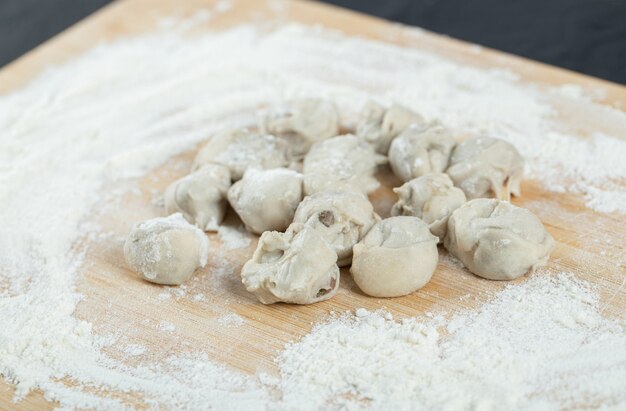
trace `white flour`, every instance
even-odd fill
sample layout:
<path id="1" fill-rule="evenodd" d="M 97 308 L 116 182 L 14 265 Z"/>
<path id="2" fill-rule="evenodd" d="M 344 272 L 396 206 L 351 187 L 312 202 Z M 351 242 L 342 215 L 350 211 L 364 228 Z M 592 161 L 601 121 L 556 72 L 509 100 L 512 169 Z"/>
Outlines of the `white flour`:
<path id="1" fill-rule="evenodd" d="M 588 205 L 602 211 L 626 210 L 620 181 L 624 178 L 626 143 L 612 136 L 598 135 L 583 141 L 569 136 L 552 123 L 554 112 L 538 90 L 519 84 L 511 74 L 462 67 L 431 54 L 297 26 L 286 27 L 264 37 L 248 26 L 222 33 L 184 37 L 170 21 L 167 31 L 102 45 L 57 68 L 51 69 L 19 91 L 0 97 L 0 335 L 0 374 L 17 385 L 17 399 L 36 387 L 66 407 L 122 408 L 119 399 L 107 398 L 100 388 L 140 393 L 149 405 L 170 408 L 195 408 L 227 405 L 229 409 L 261 408 L 270 401 L 268 392 L 251 379 L 213 364 L 203 355 L 172 359 L 168 363 L 131 367 L 117 363 L 105 355 L 89 324 L 72 316 L 81 296 L 74 289 L 82 258 L 73 248 L 81 237 L 98 228 L 85 223 L 94 207 L 101 207 L 99 190 L 105 183 L 140 176 L 174 155 L 189 149 L 217 128 L 252 124 L 257 108 L 297 96 L 329 97 L 339 106 L 344 126 L 353 125 L 359 109 L 369 97 L 401 103 L 460 130 L 497 136 L 512 141 L 528 159 L 530 176 L 545 182 L 551 188 L 584 193 Z M 591 399 L 608 397 L 624 378 L 623 368 L 609 368 L 623 357 L 623 333 L 598 317 L 593 295 L 569 278 L 522 295 L 529 305 L 514 304 L 518 334 L 495 316 L 494 321 L 504 331 L 497 337 L 477 326 L 456 330 L 450 343 L 438 340 L 434 324 L 414 325 L 427 334 L 417 334 L 419 363 L 436 371 L 439 360 L 453 382 L 460 384 L 446 394 L 444 376 L 437 371 L 425 384 L 434 392 L 429 404 L 445 403 L 460 392 L 460 400 L 474 401 L 471 385 L 480 379 L 483 359 L 501 378 L 511 378 L 524 396 L 539 386 L 545 392 L 535 399 L 571 401 L 561 395 L 588 392 Z M 359 333 L 359 328 L 347 320 L 318 328 L 308 340 L 287 350 L 280 360 L 287 405 L 306 381 L 314 381 L 307 398 L 347 391 L 347 381 L 353 381 L 377 405 L 395 388 L 383 381 L 378 389 L 361 378 L 337 373 L 343 362 L 361 352 L 356 361 L 371 372 L 361 341 L 345 341 L 346 346 L 358 349 L 318 377 L 298 372 L 297 351 L 309 356 L 310 361 L 328 364 L 330 353 L 306 344 L 327 335 L 332 345 L 338 347 L 332 328 L 339 334 Z M 404 358 L 414 359 L 413 343 L 377 332 L 395 326 L 373 314 L 375 342 L 390 341 L 393 354 L 405 348 Z M 570 289 L 572 301 L 593 323 L 579 322 L 551 302 Z M 520 370 L 515 367 L 533 338 L 555 347 L 542 356 L 530 348 Z M 509 385 L 499 394 L 493 390 L 493 399 L 508 404 L 524 404 Z M 560 340 L 541 324 L 547 315 L 552 323 L 565 322 L 560 328 L 568 338 Z M 471 347 L 477 351 L 473 361 L 468 347 L 473 338 L 494 344 L 494 358 L 489 357 L 486 344 Z M 329 374 L 342 377 L 330 391 L 323 391 L 315 380 L 326 381 Z M 552 359 L 556 351 L 566 353 L 553 368 L 540 368 L 539 359 Z M 602 388 L 582 371 L 603 368 Z M 418 399 L 424 388 L 408 394 L 401 384 L 398 398 Z M 532 367 L 543 380 L 541 385 L 527 381 Z M 579 341 L 581 357 L 572 358 L 572 341 Z M 398 371 L 425 378 L 420 370 L 407 370 L 403 363 Z M 626 123 L 626 115 L 614 110 L 611 120 Z M 571 379 L 549 379 L 563 370 Z M 59 380 L 66 375 L 76 383 L 70 387 Z M 589 295 L 591 303 L 584 307 L 580 295 Z M 172 292 L 163 291 L 164 303 L 171 301 Z M 393 368 L 382 367 L 380 374 L 392 375 Z M 557 384 L 573 384 L 561 392 Z M 602 356 L 595 354 L 593 343 L 599 346 Z M 433 350 L 445 357 L 429 358 Z M 302 370 L 318 371 L 302 364 Z M 476 318 L 489 318 L 489 311 Z M 554 308 L 555 314 L 539 307 Z M 513 349 L 512 359 L 504 354 Z"/>
<path id="2" fill-rule="evenodd" d="M 291 409 L 299 404 L 307 404 L 311 410 L 324 408 L 328 403 L 355 407 L 355 403 L 375 409 L 478 409 L 482 410 L 553 409 L 603 405 L 614 406 L 626 404 L 626 335 L 621 325 L 601 318 L 598 297 L 590 287 L 566 274 L 538 273 L 522 285 L 510 286 L 478 310 L 458 313 L 449 319 L 408 318 L 395 322 L 388 313 L 357 309 L 355 315 L 345 315 L 318 326 L 299 343 L 290 346 L 279 356 L 285 409 Z"/>

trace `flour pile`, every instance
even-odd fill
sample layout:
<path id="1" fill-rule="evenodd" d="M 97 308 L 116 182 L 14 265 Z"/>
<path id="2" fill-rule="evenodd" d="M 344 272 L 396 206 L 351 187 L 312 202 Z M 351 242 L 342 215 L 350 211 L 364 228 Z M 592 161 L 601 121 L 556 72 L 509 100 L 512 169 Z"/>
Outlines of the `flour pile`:
<path id="1" fill-rule="evenodd" d="M 626 143 L 612 136 L 598 135 L 582 141 L 569 136 L 552 124 L 553 111 L 538 90 L 524 86 L 509 74 L 463 67 L 430 54 L 300 26 L 286 26 L 263 36 L 247 25 L 222 33 L 187 35 L 171 23 L 165 31 L 99 46 L 81 56 L 47 72 L 21 90 L 0 97 L 0 349 L 0 374 L 17 385 L 16 399 L 37 388 L 66 407 L 124 408 L 126 400 L 107 396 L 104 391 L 134 392 L 152 407 L 199 408 L 224 397 L 229 409 L 263 408 L 273 400 L 255 379 L 217 366 L 201 355 L 188 360 L 170 359 L 168 364 L 128 367 L 103 354 L 104 341 L 93 333 L 89 319 L 80 320 L 72 316 L 81 297 L 75 289 L 82 259 L 81 238 L 99 231 L 87 219 L 101 206 L 101 187 L 112 182 L 131 182 L 173 156 L 190 149 L 216 129 L 253 124 L 257 108 L 303 95 L 329 98 L 338 105 L 344 126 L 353 126 L 359 109 L 370 98 L 402 104 L 457 129 L 504 138 L 514 143 L 530 163 L 530 174 L 558 190 L 572 190 L 586 194 L 589 205 L 604 211 L 625 210 L 624 191 L 617 184 L 625 175 Z M 476 316 L 461 314 L 447 326 L 452 339 L 440 339 L 435 323 L 396 324 L 378 314 L 366 314 L 362 320 L 340 320 L 318 328 L 309 338 L 287 350 L 280 360 L 286 404 L 312 380 L 311 392 L 323 398 L 360 389 L 356 396 L 380 405 L 386 396 L 397 392 L 399 401 L 420 399 L 426 405 L 446 404 L 460 392 L 459 401 L 476 401 L 471 388 L 486 378 L 485 369 L 493 369 L 492 399 L 507 404 L 571 401 L 558 389 L 572 383 L 565 392 L 588 394 L 591 403 L 624 392 L 623 331 L 598 317 L 594 294 L 569 277 L 545 282 L 543 293 L 536 281 L 532 292 L 521 292 L 522 301 L 516 304 L 514 287 Z M 341 349 L 342 354 L 363 368 L 332 363 L 330 346 Z M 408 380 L 394 387 L 379 377 L 393 374 L 395 365 Z M 221 238 L 235 248 L 247 245 L 247 240 L 223 230 Z M 407 361 L 374 368 L 385 352 Z M 294 357 L 299 352 L 329 369 L 314 369 Z M 341 340 L 371 329 L 375 337 L 370 341 Z M 383 347 L 368 366 L 367 342 Z M 480 334 L 479 322 L 498 325 L 499 333 Z M 508 316 L 498 317 L 497 304 L 511 305 Z M 615 110 L 613 120 L 626 123 L 626 115 Z M 326 390 L 320 387 L 331 376 L 339 377 Z M 364 382 L 368 371 L 380 387 Z M 550 379 L 562 370 L 573 378 Z M 530 343 L 534 341 L 547 352 L 539 355 Z M 520 398 L 540 388 L 532 400 Z M 432 387 L 432 396 L 421 398 L 427 387 Z M 421 365 L 409 371 L 409 360 Z M 455 329 L 465 317 L 466 326 Z"/>
<path id="2" fill-rule="evenodd" d="M 325 402 L 339 407 L 357 404 L 375 409 L 470 409 L 491 410 L 514 409 L 554 409 L 623 405 L 626 401 L 626 338 L 623 327 L 600 316 L 598 297 L 590 287 L 567 274 L 538 273 L 522 285 L 511 285 L 478 310 L 458 313 L 449 319 L 438 317 L 431 319 L 408 318 L 396 322 L 388 313 L 357 309 L 355 315 L 344 315 L 318 326 L 298 343 L 290 346 L 278 357 L 286 405 L 294 406 L 305 397 L 311 410 L 324 408 Z"/>

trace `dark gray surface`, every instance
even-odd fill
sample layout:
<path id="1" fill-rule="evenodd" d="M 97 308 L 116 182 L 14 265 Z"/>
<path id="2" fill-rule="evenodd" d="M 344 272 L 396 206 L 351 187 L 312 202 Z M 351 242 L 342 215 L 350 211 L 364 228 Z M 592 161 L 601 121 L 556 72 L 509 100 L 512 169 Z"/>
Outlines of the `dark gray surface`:
<path id="1" fill-rule="evenodd" d="M 430 30 L 595 76 L 626 84 L 626 0 L 370 0 L 324 0 L 335 4 L 403 23 L 420 26 Z M 111 0 L 0 0 L 0 66 L 6 64 L 109 2 Z"/>

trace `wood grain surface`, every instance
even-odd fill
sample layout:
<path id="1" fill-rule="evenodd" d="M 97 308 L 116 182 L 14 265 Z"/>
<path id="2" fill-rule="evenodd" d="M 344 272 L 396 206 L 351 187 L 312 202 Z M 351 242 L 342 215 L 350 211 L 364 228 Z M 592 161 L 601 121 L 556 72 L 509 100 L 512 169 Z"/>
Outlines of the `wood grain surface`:
<path id="1" fill-rule="evenodd" d="M 346 270 L 342 270 L 341 287 L 337 295 L 329 301 L 307 306 L 277 305 L 260 305 L 241 285 L 237 270 L 251 254 L 256 242 L 243 249 L 228 250 L 215 235 L 209 235 L 213 250 L 207 266 L 182 288 L 156 286 L 140 280 L 127 269 L 123 258 L 122 241 L 135 221 L 163 215 L 164 211 L 153 203 L 153 194 L 184 174 L 184 167 L 193 158 L 194 150 L 171 160 L 139 181 L 140 192 L 127 193 L 120 203 L 125 207 L 107 207 L 105 212 L 95 213 L 92 220 L 114 235 L 104 238 L 83 238 L 74 247 L 87 255 L 77 287 L 85 296 L 74 314 L 93 323 L 95 334 L 120 334 L 120 341 L 131 339 L 149 347 L 148 358 L 163 358 L 168 355 L 210 346 L 212 358 L 248 373 L 259 371 L 276 372 L 273 357 L 285 344 L 307 333 L 313 323 L 322 319 L 332 311 L 354 310 L 359 307 L 374 309 L 384 307 L 399 318 L 436 310 L 455 311 L 478 305 L 507 284 L 479 279 L 443 257 L 431 282 L 424 288 L 409 296 L 391 299 L 378 299 L 365 296 L 355 287 Z M 231 9 L 208 22 L 206 28 L 218 30 L 249 22 L 270 26 L 293 21 L 339 29 L 348 34 L 419 48 L 471 66 L 507 68 L 517 73 L 526 81 L 541 85 L 573 84 L 603 90 L 603 102 L 617 108 L 626 107 L 626 88 L 610 83 L 483 48 L 479 49 L 463 42 L 430 33 L 414 33 L 399 25 L 322 4 L 303 2 L 287 2 L 279 9 L 270 7 L 269 2 L 235 1 Z M 580 196 L 566 193 L 558 194 L 545 190 L 538 181 L 525 180 L 522 187 L 523 196 L 513 203 L 528 208 L 539 216 L 558 243 L 549 264 L 549 272 L 569 271 L 597 285 L 607 317 L 623 313 L 625 304 L 623 253 L 626 228 L 624 214 L 598 214 L 586 208 Z M 170 16 L 185 17 L 214 3 L 207 0 L 122 0 L 114 3 L 0 71 L 0 95 L 18 89 L 49 65 L 60 63 L 103 41 L 151 31 L 160 19 Z M 626 125 L 608 110 L 600 109 L 580 115 L 584 108 L 564 99 L 550 97 L 561 122 L 584 138 L 593 130 L 624 137 Z M 12 386 L 0 381 L 0 409 L 50 409 L 56 405 L 45 400 L 40 392 L 33 392 L 18 404 L 12 402 Z M 389 187 L 400 184 L 387 169 L 378 175 L 384 185 L 370 197 L 383 218 L 396 198 Z M 245 319 L 243 326 L 225 328 L 219 319 L 232 311 Z M 177 332 L 164 334 L 156 327 L 162 320 L 174 324 Z M 126 403 L 141 406 L 140 395 L 123 394 Z M 108 354 L 115 358 L 123 354 L 110 347 Z M 238 225 L 236 216 L 229 215 L 228 224 Z"/>

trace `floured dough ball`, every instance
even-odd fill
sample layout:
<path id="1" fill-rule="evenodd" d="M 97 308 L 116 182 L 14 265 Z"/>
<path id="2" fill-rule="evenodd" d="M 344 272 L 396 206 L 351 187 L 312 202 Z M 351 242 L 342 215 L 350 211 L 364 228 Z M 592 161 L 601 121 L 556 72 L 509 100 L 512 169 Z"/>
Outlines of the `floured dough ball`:
<path id="1" fill-rule="evenodd" d="M 389 152 L 389 160 L 391 168 L 396 176 L 405 182 L 428 173 L 443 173 L 448 166 L 451 153 L 456 143 L 450 132 L 441 126 L 436 125 L 429 128 L 409 127 L 392 142 Z"/>
<path id="2" fill-rule="evenodd" d="M 448 219 L 452 212 L 466 202 L 466 197 L 462 190 L 453 186 L 452 182 L 446 174 L 436 174 L 432 173 L 416 178 L 393 190 L 398 196 L 398 202 L 392 207 L 391 216 L 414 216 L 423 220 L 429 227 L 432 234 L 439 238 L 441 243 L 446 235 Z"/>
<path id="3" fill-rule="evenodd" d="M 339 131 L 339 115 L 335 106 L 330 102 L 325 100 L 312 98 L 305 98 L 291 101 L 283 105 L 269 110 L 263 117 L 261 121 L 261 129 L 270 134 L 286 139 L 289 143 L 295 156 L 301 156 L 307 153 L 312 144 L 337 135 Z"/>
<path id="4" fill-rule="evenodd" d="M 284 233 L 270 231 L 263 233 L 252 257 L 243 267 L 241 273 L 242 281 L 247 290 L 255 295 L 264 304 L 271 304 L 277 302 L 283 302 L 299 304 L 310 304 L 329 299 L 335 294 L 339 284 L 340 273 L 336 261 L 337 257 L 334 251 L 313 228 L 294 224 Z"/>
<path id="5" fill-rule="evenodd" d="M 215 231 L 223 220 L 227 205 L 226 194 L 231 185 L 230 171 L 227 167 L 215 164 L 206 164 L 193 173 L 182 178 L 171 184 L 165 192 L 165 206 L 168 214 L 180 212 L 187 221 L 206 231 Z"/>
<path id="6" fill-rule="evenodd" d="M 294 217 L 294 223 L 304 224 L 316 230 L 322 237 L 336 252 L 338 259 L 338 265 L 342 266 L 350 264 L 353 246 L 360 240 L 379 219 L 374 210 L 372 205 L 363 194 L 347 191 L 326 191 L 305 197 L 298 207 Z"/>
<path id="7" fill-rule="evenodd" d="M 473 273 L 484 278 L 495 280 L 511 280 L 517 278 L 538 267 L 547 263 L 550 253 L 554 246 L 554 240 L 537 217 L 530 211 L 496 199 L 476 199 L 468 202 L 453 212 L 448 223 L 448 232 L 444 244 L 447 250 L 462 261 L 465 266 Z"/>
<path id="8" fill-rule="evenodd" d="M 465 141 L 457 145 L 452 154 L 449 167 L 446 171 L 456 185 L 464 191 L 468 199 L 484 197 L 495 197 L 502 200 L 509 200 L 511 193 L 516 196 L 520 196 L 520 185 L 524 167 L 524 160 L 514 146 L 507 142 L 496 138 L 482 137 Z"/>
<path id="9" fill-rule="evenodd" d="M 438 262 L 437 239 L 431 234 L 427 225 L 419 218 L 408 216 L 397 216 L 383 220 L 374 225 L 364 238 L 354 246 L 354 253 L 352 265 L 350 271 L 355 282 L 364 293 L 376 297 L 395 297 L 409 294 L 424 286 L 431 278 L 436 268 Z"/>
<path id="10" fill-rule="evenodd" d="M 253 168 L 260 169 L 270 169 L 288 166 L 290 156 L 288 144 L 283 140 L 271 135 L 254 133 L 246 129 L 237 129 L 216 134 L 201 148 L 194 161 L 192 169 L 196 170 L 205 164 L 214 163 L 223 165 L 228 167 L 234 181 L 241 179 L 246 170 Z"/>
<path id="11" fill-rule="evenodd" d="M 239 216 L 250 232 L 260 234 L 266 231 L 284 231 L 292 221 L 296 210 L 302 199 L 302 175 L 292 170 L 281 168 L 266 170 L 250 170 L 245 173 L 243 178 L 232 186 L 228 192 L 228 199 L 232 207 Z"/>
<path id="12" fill-rule="evenodd" d="M 124 245 L 124 253 L 126 260 L 130 267 L 148 281 L 159 284 L 172 285 L 179 285 L 188 279 L 197 268 L 206 266 L 208 256 L 208 240 L 204 233 L 196 227 L 188 223 L 179 212 L 168 217 L 151 219 L 134 225 Z"/>
<path id="13" fill-rule="evenodd" d="M 424 121 L 423 117 L 417 113 L 409 109 L 399 105 L 393 105 L 389 108 L 385 108 L 377 103 L 371 101 L 366 104 L 361 113 L 357 126 L 356 135 L 373 146 L 378 153 L 386 155 L 393 139 L 411 125 L 422 125 Z"/>
<path id="14" fill-rule="evenodd" d="M 353 135 L 344 135 L 335 137 L 315 144 L 304 159 L 303 174 L 317 174 L 323 176 L 328 180 L 344 182 L 360 187 L 363 192 L 368 193 L 378 188 L 379 183 L 374 176 L 378 165 L 386 163 L 387 159 L 374 151 L 373 147 Z"/>

